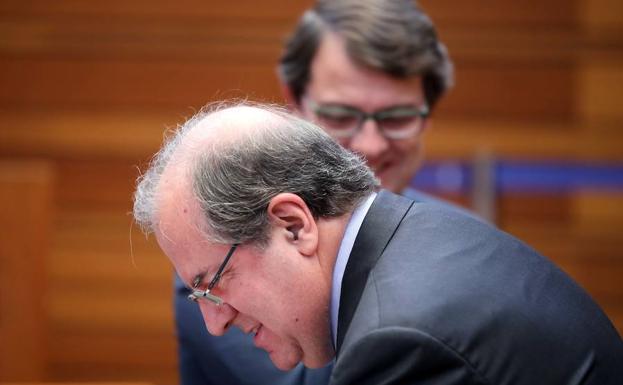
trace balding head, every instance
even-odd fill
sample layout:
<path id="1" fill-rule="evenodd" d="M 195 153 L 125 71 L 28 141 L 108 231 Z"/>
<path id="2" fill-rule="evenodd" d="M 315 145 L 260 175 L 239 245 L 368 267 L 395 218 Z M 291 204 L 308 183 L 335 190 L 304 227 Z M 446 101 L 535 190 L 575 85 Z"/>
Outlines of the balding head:
<path id="1" fill-rule="evenodd" d="M 263 122 L 269 123 L 279 117 L 265 108 L 261 108 L 248 104 L 237 104 L 215 103 L 201 109 L 198 113 L 178 127 L 165 141 L 162 147 L 154 156 L 147 171 L 139 178 L 134 198 L 134 216 L 137 222 L 147 234 L 155 231 L 158 199 L 163 199 L 162 193 L 170 193 L 191 194 L 192 188 L 192 177 L 190 173 L 195 158 L 204 151 L 211 151 L 220 144 L 230 143 L 242 135 L 248 135 L 259 128 Z"/>
<path id="2" fill-rule="evenodd" d="M 187 122 L 175 133 L 175 137 L 166 143 L 165 147 L 171 144 L 172 148 L 168 149 L 170 159 L 166 166 L 178 166 L 182 163 L 190 161 L 201 153 L 217 150 L 219 146 L 227 146 L 244 139 L 249 139 L 265 130 L 284 123 L 284 119 L 280 114 L 286 113 L 275 106 L 263 106 L 248 104 L 241 104 L 228 106 L 224 104 L 217 104 L 205 108 Z"/>
<path id="3" fill-rule="evenodd" d="M 167 233 L 171 234 L 176 230 L 204 232 L 205 222 L 201 214 L 201 207 L 195 193 L 194 173 L 202 157 L 208 154 L 216 154 L 229 148 L 238 146 L 245 142 L 257 142 L 256 137 L 267 129 L 272 129 L 280 123 L 284 125 L 284 119 L 278 115 L 279 111 L 273 107 L 269 109 L 244 104 L 227 107 L 219 105 L 205 109 L 183 125 L 161 151 L 168 159 L 162 159 L 155 163 L 164 163 L 154 171 L 160 172 L 157 182 L 154 186 L 151 206 L 157 209 L 151 212 L 148 231 L 154 231 L 168 224 L 162 222 L 161 217 L 174 218 L 176 224 L 185 223 L 191 226 L 168 226 Z M 164 210 L 169 215 L 163 215 Z"/>
<path id="4" fill-rule="evenodd" d="M 207 147 L 213 149 L 217 146 L 231 144 L 242 139 L 251 138 L 265 130 L 284 124 L 286 119 L 282 114 L 287 113 L 275 106 L 264 106 L 249 104 L 240 104 L 227 107 L 218 106 L 197 116 L 197 121 L 188 128 L 181 141 L 181 152 L 191 155 L 204 151 Z"/>
<path id="5" fill-rule="evenodd" d="M 319 128 L 278 108 L 261 105 L 239 105 L 231 107 L 220 106 L 208 111 L 203 111 L 183 125 L 155 157 L 150 168 L 139 181 L 135 197 L 134 215 L 138 223 L 149 233 L 158 229 L 158 213 L 164 208 L 179 212 L 200 210 L 200 215 L 191 216 L 199 219 L 195 225 L 203 229 L 205 236 L 213 241 L 225 243 L 265 243 L 268 239 L 268 223 L 266 209 L 271 199 L 279 193 L 288 192 L 301 196 L 315 217 L 336 217 L 348 212 L 364 197 L 376 188 L 377 182 L 372 173 L 359 158 L 341 147 Z"/>

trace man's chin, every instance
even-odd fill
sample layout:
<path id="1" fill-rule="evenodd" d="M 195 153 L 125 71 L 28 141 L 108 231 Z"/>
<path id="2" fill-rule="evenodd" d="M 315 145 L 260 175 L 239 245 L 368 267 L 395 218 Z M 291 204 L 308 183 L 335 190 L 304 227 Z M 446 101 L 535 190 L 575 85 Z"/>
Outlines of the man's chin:
<path id="1" fill-rule="evenodd" d="M 271 360 L 277 369 L 284 371 L 288 371 L 292 369 L 298 365 L 300 361 L 289 357 L 281 357 L 276 353 L 268 353 Z"/>
<path id="2" fill-rule="evenodd" d="M 397 181 L 396 176 L 390 173 L 391 172 L 387 172 L 377 176 L 380 180 L 382 188 L 398 194 L 402 192 L 404 183 Z"/>
<path id="3" fill-rule="evenodd" d="M 302 362 L 305 367 L 312 369 L 316 369 L 324 367 L 331 363 L 335 357 L 335 355 L 332 350 L 324 353 L 321 357 L 319 356 L 314 359 L 303 359 Z"/>
<path id="4" fill-rule="evenodd" d="M 274 352 L 269 354 L 270 358 L 274 365 L 279 369 L 283 371 L 288 371 L 292 369 L 301 363 L 306 367 L 310 369 L 315 369 L 324 367 L 333 361 L 333 356 L 329 357 L 326 357 L 322 360 L 305 360 L 297 359 L 293 357 L 281 357 Z"/>
<path id="5" fill-rule="evenodd" d="M 394 167 L 389 167 L 382 170 L 376 175 L 379 179 L 381 183 L 382 188 L 390 191 L 397 194 L 401 194 L 404 190 L 404 189 L 408 187 L 416 172 L 417 168 L 410 173 L 408 172 L 411 171 L 402 168 Z"/>

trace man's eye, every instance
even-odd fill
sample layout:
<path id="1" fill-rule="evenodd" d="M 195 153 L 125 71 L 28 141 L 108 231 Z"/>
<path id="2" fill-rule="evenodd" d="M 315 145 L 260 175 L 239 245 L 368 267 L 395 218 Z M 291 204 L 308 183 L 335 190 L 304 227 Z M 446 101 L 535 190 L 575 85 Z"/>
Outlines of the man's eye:
<path id="1" fill-rule="evenodd" d="M 196 277 L 195 277 L 192 283 L 192 288 L 199 288 L 197 287 L 201 284 L 203 276 L 198 276 Z"/>
<path id="2" fill-rule="evenodd" d="M 384 129 L 392 130 L 395 129 L 401 129 L 414 123 L 417 119 L 417 117 L 411 116 L 397 116 L 393 117 L 389 117 L 383 118 L 380 122 Z"/>
<path id="3" fill-rule="evenodd" d="M 356 116 L 348 115 L 336 115 L 322 114 L 318 114 L 318 116 L 320 123 L 328 127 L 335 128 L 351 128 L 357 124 L 358 119 Z"/>

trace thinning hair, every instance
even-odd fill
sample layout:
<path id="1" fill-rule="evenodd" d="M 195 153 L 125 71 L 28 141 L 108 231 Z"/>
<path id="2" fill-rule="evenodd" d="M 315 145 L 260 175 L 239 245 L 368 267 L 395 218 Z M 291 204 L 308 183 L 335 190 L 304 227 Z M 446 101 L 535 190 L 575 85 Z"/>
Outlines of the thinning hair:
<path id="1" fill-rule="evenodd" d="M 203 215 L 206 238 L 221 243 L 253 243 L 263 247 L 269 240 L 270 222 L 267 211 L 271 199 L 280 193 L 288 192 L 298 195 L 305 203 L 315 218 L 336 217 L 348 213 L 379 186 L 378 181 L 362 159 L 339 145 L 320 128 L 277 107 L 264 105 L 251 105 L 269 113 L 253 129 L 225 140 L 216 140 L 190 155 L 190 161 L 185 166 L 191 179 L 193 199 L 197 199 Z M 211 118 L 212 114 L 230 108 L 220 105 L 215 109 L 205 111 L 185 124 L 155 157 L 149 170 L 139 179 L 135 197 L 134 216 L 146 231 L 154 231 L 156 212 L 155 198 L 162 172 L 188 131 L 200 121 Z M 220 119 L 208 129 L 225 129 L 232 124 Z"/>
<path id="2" fill-rule="evenodd" d="M 176 150 L 180 147 L 181 142 L 188 132 L 194 127 L 216 107 L 212 106 L 206 106 L 196 114 L 174 130 L 165 133 L 164 141 L 162 147 L 152 158 L 146 170 L 137 178 L 136 185 L 136 189 L 133 196 L 133 216 L 135 221 L 141 228 L 145 234 L 153 233 L 156 229 L 156 216 L 158 212 L 157 208 L 158 190 L 162 175 L 167 166 L 171 163 L 171 159 Z"/>
<path id="3" fill-rule="evenodd" d="M 395 78 L 404 78 L 421 75 L 427 104 L 432 109 L 440 97 L 453 85 L 453 67 L 445 47 L 439 40 L 432 21 L 416 4 L 413 0 L 318 0 L 314 7 L 305 12 L 285 46 L 278 68 L 280 78 L 290 89 L 297 103 L 299 104 L 310 79 L 311 63 L 318 49 L 323 35 L 329 32 L 335 33 L 344 39 L 348 56 L 356 63 L 365 67 L 381 71 Z"/>

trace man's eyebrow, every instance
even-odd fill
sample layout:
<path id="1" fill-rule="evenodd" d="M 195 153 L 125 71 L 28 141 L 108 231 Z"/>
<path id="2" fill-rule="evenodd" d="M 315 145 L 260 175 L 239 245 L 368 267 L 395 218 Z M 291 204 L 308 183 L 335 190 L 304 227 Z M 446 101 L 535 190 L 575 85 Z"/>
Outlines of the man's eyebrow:
<path id="1" fill-rule="evenodd" d="M 417 103 L 405 102 L 407 103 L 402 103 L 394 105 L 387 106 L 372 112 L 383 112 L 392 110 L 397 109 L 408 108 L 412 108 L 416 109 L 420 108 Z M 318 107 L 322 108 L 323 107 L 327 107 L 329 108 L 334 107 L 357 111 L 363 111 L 355 106 L 339 102 L 327 102 L 325 103 L 318 103 Z"/>
<path id="2" fill-rule="evenodd" d="M 407 108 L 412 109 L 410 108 L 417 109 L 421 108 L 414 103 L 404 103 L 402 104 L 398 104 L 390 106 L 388 106 L 379 110 L 376 111 L 379 112 L 383 112 L 398 109 L 402 109 Z"/>

